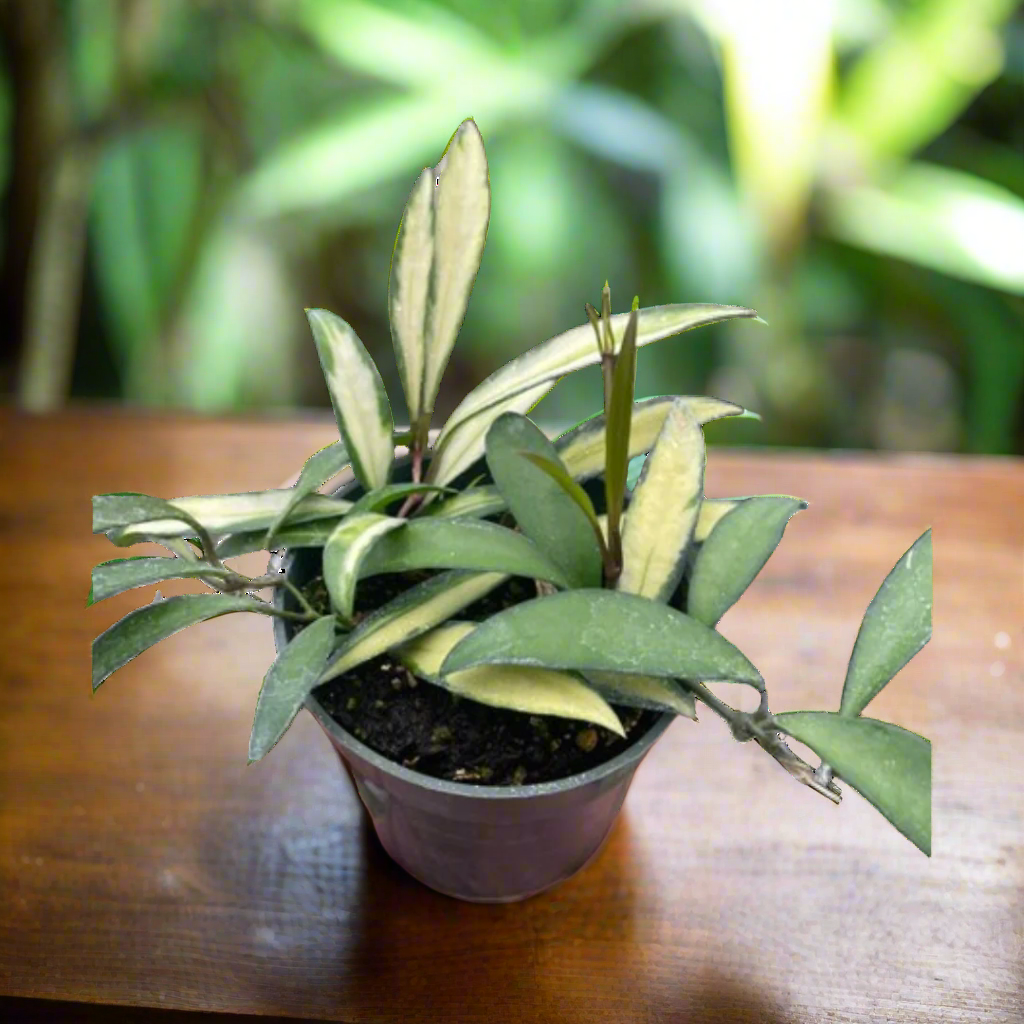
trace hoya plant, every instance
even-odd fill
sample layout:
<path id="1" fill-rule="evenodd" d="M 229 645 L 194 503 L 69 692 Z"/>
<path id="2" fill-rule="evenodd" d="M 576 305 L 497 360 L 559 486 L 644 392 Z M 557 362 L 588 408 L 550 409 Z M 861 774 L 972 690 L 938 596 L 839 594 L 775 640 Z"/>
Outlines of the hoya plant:
<path id="1" fill-rule="evenodd" d="M 931 627 L 931 538 L 927 531 L 902 557 L 871 602 L 857 638 L 837 711 L 770 712 L 765 681 L 749 659 L 718 630 L 719 621 L 757 576 L 804 502 L 788 495 L 705 498 L 705 423 L 750 413 L 725 400 L 688 396 L 634 398 L 637 352 L 641 347 L 718 320 L 757 317 L 751 308 L 679 303 L 613 314 L 606 283 L 599 312 L 587 303 L 587 322 L 539 345 L 498 370 L 465 397 L 438 431 L 432 429 L 434 404 L 481 259 L 490 208 L 487 162 L 477 126 L 466 120 L 454 135 L 437 166 L 423 170 L 412 192 L 397 234 L 389 284 L 389 315 L 410 425 L 396 429 L 381 375 L 351 326 L 329 311 L 307 311 L 341 437 L 306 460 L 293 487 L 251 493 L 163 499 L 131 492 L 93 498 L 93 529 L 119 546 L 155 541 L 169 554 L 112 560 L 93 569 L 90 604 L 132 588 L 176 578 L 198 579 L 214 592 L 157 598 L 111 625 L 93 643 L 93 689 L 151 645 L 190 625 L 236 611 L 289 619 L 291 635 L 262 681 L 250 739 L 249 760 L 261 759 L 280 739 L 314 689 L 386 654 L 422 682 L 506 711 L 571 719 L 625 734 L 616 707 L 650 709 L 695 719 L 698 701 L 726 720 L 737 740 L 753 740 L 803 783 L 838 804 L 837 778 L 847 781 L 923 852 L 930 853 L 931 754 L 928 739 L 862 714 L 867 704 L 929 639 Z M 593 364 L 603 371 L 603 411 L 552 440 L 526 415 L 562 377 Z M 319 548 L 328 601 L 319 603 L 281 571 L 250 578 L 228 563 L 242 553 Z M 477 622 L 459 614 L 512 579 L 529 580 L 528 597 Z M 386 575 L 405 584 L 376 608 L 359 610 L 356 599 L 369 578 Z M 746 683 L 760 695 L 756 712 L 733 709 L 713 691 L 717 683 Z M 355 478 L 343 496 L 318 492 L 343 471 Z M 808 746 L 822 761 L 814 768 L 788 746 L 785 735 Z"/>

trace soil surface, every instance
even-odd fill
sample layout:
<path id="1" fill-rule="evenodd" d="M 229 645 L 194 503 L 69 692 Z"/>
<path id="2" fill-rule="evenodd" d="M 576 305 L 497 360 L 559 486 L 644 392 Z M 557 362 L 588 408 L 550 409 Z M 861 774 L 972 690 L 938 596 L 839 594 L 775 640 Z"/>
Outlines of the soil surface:
<path id="1" fill-rule="evenodd" d="M 343 728 L 379 754 L 406 767 L 439 779 L 490 785 L 520 785 L 555 780 L 590 769 L 616 756 L 653 725 L 658 714 L 613 704 L 627 733 L 626 739 L 590 723 L 551 716 L 535 716 L 491 707 L 453 694 L 441 687 L 416 677 L 387 655 L 367 662 L 347 674 L 320 686 L 314 693 L 326 710 Z M 505 608 L 537 596 L 535 585 L 531 580 L 514 578 L 459 614 L 459 619 L 480 621 Z M 356 610 L 363 613 L 375 609 L 430 573 L 371 577 L 359 583 Z M 327 596 L 322 580 L 315 578 L 305 589 L 310 601 L 326 610 Z"/>

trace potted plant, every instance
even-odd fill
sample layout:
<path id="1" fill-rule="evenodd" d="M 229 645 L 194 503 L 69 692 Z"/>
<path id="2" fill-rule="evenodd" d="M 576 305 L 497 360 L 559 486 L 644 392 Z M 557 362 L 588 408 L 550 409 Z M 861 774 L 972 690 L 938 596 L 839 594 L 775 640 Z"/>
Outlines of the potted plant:
<path id="1" fill-rule="evenodd" d="M 109 494 L 93 498 L 93 528 L 120 546 L 156 540 L 170 555 L 113 560 L 94 568 L 90 601 L 171 578 L 198 578 L 215 592 L 155 599 L 111 626 L 93 642 L 93 687 L 154 643 L 194 623 L 234 611 L 272 616 L 277 653 L 259 691 L 249 750 L 250 762 L 265 756 L 305 706 L 322 725 L 348 768 L 388 853 L 428 886 L 468 900 L 522 899 L 571 875 L 600 849 L 642 757 L 677 715 L 696 720 L 696 701 L 725 718 L 738 741 L 753 740 L 801 782 L 838 804 L 840 778 L 857 790 L 924 853 L 930 853 L 931 753 L 927 739 L 861 714 L 867 704 L 929 638 L 931 627 L 931 539 L 928 531 L 898 561 L 864 615 L 837 711 L 770 712 L 762 675 L 715 627 L 763 567 L 802 501 L 785 495 L 705 499 L 703 423 L 746 412 L 732 403 L 704 397 L 633 398 L 637 349 L 702 324 L 757 315 L 748 308 L 698 304 L 668 305 L 613 315 L 607 283 L 600 313 L 587 304 L 588 323 L 565 332 L 501 368 L 468 394 L 437 434 L 430 431 L 434 400 L 480 263 L 490 206 L 486 158 L 476 125 L 463 122 L 437 165 L 419 176 L 399 228 L 391 270 L 388 312 L 411 425 L 396 431 L 381 376 L 352 328 L 328 311 L 307 311 L 342 438 L 308 458 L 292 488 L 165 500 L 139 494 Z M 525 415 L 563 376 L 594 363 L 603 369 L 603 411 L 552 441 Z M 759 692 L 759 708 L 750 714 L 730 707 L 712 691 L 722 681 L 746 683 Z M 250 579 L 227 563 L 233 556 L 264 549 L 274 553 L 265 575 Z M 814 768 L 790 749 L 783 736 L 802 742 L 822 759 Z M 340 474 L 342 483 L 329 495 L 317 491 Z"/>

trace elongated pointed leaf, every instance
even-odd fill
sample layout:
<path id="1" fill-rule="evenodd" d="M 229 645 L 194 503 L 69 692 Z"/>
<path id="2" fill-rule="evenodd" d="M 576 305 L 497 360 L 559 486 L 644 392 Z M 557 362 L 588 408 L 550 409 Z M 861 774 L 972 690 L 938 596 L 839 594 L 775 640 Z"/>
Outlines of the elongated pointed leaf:
<path id="1" fill-rule="evenodd" d="M 611 381 L 610 394 L 606 397 L 607 413 L 605 482 L 606 512 L 608 516 L 610 546 L 616 562 L 620 557 L 621 520 L 625 497 L 628 470 L 630 431 L 634 397 L 636 365 L 636 341 L 638 314 L 635 309 L 629 316 L 620 349 L 615 360 Z M 604 324 L 609 331 L 607 316 Z"/>
<path id="2" fill-rule="evenodd" d="M 705 497 L 701 502 L 693 539 L 695 543 L 703 543 L 712 531 L 726 514 L 734 509 L 745 498 L 733 499 L 710 499 Z"/>
<path id="3" fill-rule="evenodd" d="M 267 531 L 265 547 L 270 548 L 274 535 L 288 519 L 296 505 L 349 465 L 350 461 L 347 450 L 341 442 L 333 442 L 312 455 L 305 463 L 296 482 L 291 489 L 291 496 L 272 522 Z"/>
<path id="4" fill-rule="evenodd" d="M 216 567 L 206 562 L 187 560 L 177 557 L 155 556 L 114 560 L 100 564 L 93 569 L 89 605 L 131 589 L 175 578 L 193 578 L 230 579 L 236 575 L 232 570 Z"/>
<path id="5" fill-rule="evenodd" d="M 665 677 L 745 682 L 759 687 L 763 684 L 759 673 L 743 654 L 719 634 L 689 616 L 654 601 L 615 591 L 582 589 L 552 595 L 525 602 L 494 615 L 454 648 L 442 668 L 445 674 L 485 664 L 518 664 L 580 672 L 604 671 Z"/>
<path id="6" fill-rule="evenodd" d="M 845 715 L 858 716 L 870 701 L 930 640 L 932 629 L 932 550 L 931 531 L 927 530 L 902 557 L 884 581 L 866 611 L 853 649 L 843 690 L 840 710 Z"/>
<path id="7" fill-rule="evenodd" d="M 157 518 L 171 515 L 181 517 L 177 521 L 183 529 L 189 528 L 195 533 L 202 533 L 206 525 L 199 523 L 191 513 L 180 506 L 159 498 L 137 493 L 100 494 L 92 498 L 92 533 L 97 533 L 117 530 L 126 527 L 135 526 Z"/>
<path id="8" fill-rule="evenodd" d="M 498 418 L 488 433 L 486 445 L 488 467 L 497 487 L 505 499 L 519 527 L 561 569 L 570 587 L 598 586 L 601 579 L 601 550 L 586 515 L 555 481 L 525 458 L 523 453 L 535 453 L 558 465 L 559 459 L 552 444 L 532 422 L 525 417 L 510 413 Z"/>
<path id="9" fill-rule="evenodd" d="M 457 570 L 431 578 L 411 588 L 369 615 L 352 631 L 330 661 L 319 682 L 326 682 L 379 655 L 424 633 L 447 620 L 504 582 L 509 577 L 500 573 L 476 573 Z"/>
<path id="10" fill-rule="evenodd" d="M 507 505 L 497 488 L 492 485 L 475 487 L 433 504 L 426 509 L 422 516 L 433 518 L 485 518 L 506 510 Z"/>
<path id="11" fill-rule="evenodd" d="M 793 712 L 774 715 L 779 729 L 810 748 L 832 767 L 836 775 L 865 797 L 898 830 L 927 855 L 931 855 L 931 744 L 927 739 L 887 722 L 829 712 Z"/>
<path id="12" fill-rule="evenodd" d="M 474 623 L 449 623 L 423 635 L 398 649 L 395 655 L 416 675 L 463 697 L 491 706 L 536 715 L 550 715 L 597 724 L 621 736 L 626 735 L 617 715 L 603 698 L 572 675 L 537 668 L 502 666 L 486 666 L 444 676 L 440 671 L 444 659 L 455 645 L 476 627 Z"/>
<path id="13" fill-rule="evenodd" d="M 328 540 L 323 553 L 323 575 L 334 608 L 345 620 L 352 619 L 356 587 L 362 563 L 376 542 L 387 533 L 404 528 L 408 521 L 398 518 L 369 513 L 347 518 L 338 525 Z"/>
<path id="14" fill-rule="evenodd" d="M 290 726 L 311 690 L 317 685 L 333 646 L 335 634 L 335 621 L 333 617 L 323 617 L 312 623 L 296 635 L 280 652 L 264 678 L 258 698 L 249 743 L 249 764 L 258 761 L 273 748 Z"/>
<path id="15" fill-rule="evenodd" d="M 267 547 L 265 530 L 250 530 L 228 535 L 218 542 L 216 548 L 218 556 L 222 559 L 231 558 L 254 551 L 314 547 L 323 547 L 336 527 L 342 520 L 342 516 L 329 519 L 324 519 L 283 527 L 275 533 L 272 549 Z"/>
<path id="16" fill-rule="evenodd" d="M 191 625 L 222 615 L 234 612 L 255 612 L 267 614 L 267 603 L 249 597 L 211 594 L 176 596 L 154 602 L 129 613 L 97 637 L 92 643 L 92 686 L 94 691 L 115 671 L 122 667 L 149 647 Z"/>
<path id="17" fill-rule="evenodd" d="M 808 506 L 803 500 L 782 496 L 749 497 L 724 515 L 707 537 L 698 553 L 689 583 L 687 608 L 690 615 L 709 626 L 714 626 L 750 585 L 763 567 L 781 539 L 790 517 Z"/>
<path id="18" fill-rule="evenodd" d="M 543 456 L 532 453 L 524 453 L 525 458 L 543 471 L 557 483 L 571 500 L 577 505 L 587 518 L 595 532 L 595 536 L 602 538 L 604 535 L 592 502 L 584 489 L 571 478 L 562 464 L 551 461 Z"/>
<path id="19" fill-rule="evenodd" d="M 676 403 L 671 407 L 630 502 L 628 518 L 623 537 L 623 568 L 617 584 L 620 590 L 658 601 L 667 601 L 675 591 L 683 574 L 687 554 L 698 519 L 704 485 L 705 447 L 701 429 L 683 403 Z"/>
<path id="20" fill-rule="evenodd" d="M 376 537 L 360 568 L 361 576 L 426 569 L 461 569 L 498 572 L 548 581 L 562 587 L 568 585 L 564 573 L 526 536 L 499 525 L 470 519 L 426 518 L 408 521 L 403 529 Z"/>
<path id="21" fill-rule="evenodd" d="M 389 308 L 392 339 L 409 414 L 409 422 L 414 426 L 420 422 L 423 412 L 422 401 L 425 366 L 428 296 L 434 253 L 434 215 L 435 175 L 433 169 L 427 167 L 420 175 L 409 198 L 399 229 L 392 258 L 389 286 Z"/>
<path id="22" fill-rule="evenodd" d="M 446 493 L 452 493 L 450 489 L 428 484 L 403 483 L 401 484 L 390 484 L 368 493 L 359 498 L 353 506 L 350 515 L 361 514 L 367 512 L 384 512 L 388 507 L 413 494 Z"/>
<path id="23" fill-rule="evenodd" d="M 697 423 L 703 425 L 718 418 L 751 416 L 741 406 L 715 399 L 698 396 L 662 396 L 634 402 L 631 420 L 629 454 L 630 458 L 645 454 L 651 450 L 674 403 L 682 403 Z M 598 414 L 555 439 L 555 447 L 571 476 L 578 480 L 585 480 L 605 472 L 605 417 Z"/>
<path id="24" fill-rule="evenodd" d="M 307 314 L 341 434 L 350 455 L 355 473 L 366 491 L 385 485 L 394 457 L 392 437 L 394 425 L 390 406 L 379 371 L 357 335 L 345 321 L 326 310 L 308 309 Z"/>
<path id="25" fill-rule="evenodd" d="M 196 536 L 196 530 L 190 524 L 194 519 L 213 535 L 250 531 L 261 531 L 262 538 L 256 549 L 264 548 L 266 531 L 291 500 L 293 491 L 289 488 L 236 494 L 210 495 L 176 498 L 167 504 L 173 508 L 152 513 L 159 518 L 137 521 L 134 525 L 106 531 L 108 538 L 119 546 L 126 546 L 153 538 Z M 288 525 L 341 516 L 351 508 L 351 502 L 336 498 L 312 494 L 300 500 L 286 516 Z M 174 514 L 184 518 L 162 518 Z"/>
<path id="26" fill-rule="evenodd" d="M 437 184 L 433 204 L 434 247 L 430 297 L 428 342 L 425 355 L 422 407 L 426 416 L 431 412 L 441 379 L 464 316 L 470 293 L 482 257 L 490 211 L 490 194 L 487 163 L 482 139 L 475 123 L 469 118 L 460 125 L 441 160 L 434 170 Z"/>
<path id="27" fill-rule="evenodd" d="M 595 671 L 585 673 L 586 682 L 604 696 L 615 703 L 646 709 L 671 712 L 697 721 L 695 697 L 673 680 L 658 677 Z"/>
<path id="28" fill-rule="evenodd" d="M 524 392 L 537 392 L 536 403 L 564 375 L 600 362 L 600 354 L 594 343 L 591 325 L 587 323 L 574 328 L 539 345 L 503 366 L 467 395 L 447 421 L 438 439 L 437 447 L 442 448 L 454 432 L 469 420 L 496 405 Z M 757 318 L 756 311 L 742 307 L 707 304 L 678 304 L 650 307 L 638 311 L 637 347 L 641 347 L 700 326 L 735 318 Z M 616 337 L 622 337 L 630 314 L 619 314 L 609 320 Z"/>

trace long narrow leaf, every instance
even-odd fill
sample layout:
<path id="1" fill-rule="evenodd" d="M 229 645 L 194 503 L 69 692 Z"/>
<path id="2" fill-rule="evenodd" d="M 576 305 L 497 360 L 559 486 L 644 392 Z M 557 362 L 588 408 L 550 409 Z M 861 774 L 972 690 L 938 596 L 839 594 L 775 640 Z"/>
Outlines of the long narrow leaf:
<path id="1" fill-rule="evenodd" d="M 351 455 L 355 474 L 367 491 L 385 485 L 394 457 L 392 437 L 394 425 L 390 406 L 379 371 L 360 340 L 350 326 L 338 316 L 325 310 L 307 309 L 307 314 L 341 434 Z"/>
<path id="2" fill-rule="evenodd" d="M 403 483 L 387 485 L 365 494 L 355 502 L 349 514 L 353 515 L 368 512 L 383 512 L 400 500 L 414 494 L 453 493 L 451 489 L 429 484 Z"/>
<path id="3" fill-rule="evenodd" d="M 328 540 L 323 552 L 323 575 L 334 609 L 347 621 L 352 617 L 357 583 L 362 563 L 376 542 L 387 533 L 405 528 L 407 520 L 369 513 L 347 518 L 338 525 Z"/>
<path id="4" fill-rule="evenodd" d="M 453 622 L 434 629 L 396 650 L 396 656 L 415 674 L 460 696 L 491 706 L 536 715 L 549 715 L 594 723 L 624 737 L 624 730 L 615 712 L 602 697 L 572 675 L 542 669 L 504 666 L 484 666 L 446 676 L 441 674 L 441 665 L 452 648 L 477 627 L 472 623 Z"/>
<path id="5" fill-rule="evenodd" d="M 499 525 L 470 519 L 425 518 L 409 521 L 402 529 L 376 537 L 359 570 L 362 576 L 427 569 L 461 569 L 498 572 L 548 581 L 562 587 L 568 585 L 563 571 L 546 556 L 528 537 Z"/>
<path id="6" fill-rule="evenodd" d="M 335 621 L 333 617 L 323 617 L 314 622 L 296 635 L 280 652 L 264 678 L 258 698 L 249 743 L 248 759 L 250 764 L 259 760 L 274 747 L 290 726 L 308 695 L 317 684 L 333 645 L 335 633 Z"/>
<path id="7" fill-rule="evenodd" d="M 675 591 L 682 576 L 702 501 L 705 464 L 705 448 L 701 429 L 682 402 L 671 407 L 655 445 L 647 460 L 629 506 L 628 522 L 623 536 L 623 568 L 617 584 L 620 590 L 658 601 L 667 601 Z"/>
<path id="8" fill-rule="evenodd" d="M 866 611 L 851 655 L 841 701 L 841 714 L 858 716 L 870 701 L 930 640 L 932 629 L 932 538 L 929 529 L 904 554 L 882 584 Z"/>
<path id="9" fill-rule="evenodd" d="M 236 575 L 232 570 L 217 567 L 202 561 L 191 561 L 176 557 L 153 556 L 147 557 L 114 560 L 100 564 L 93 569 L 89 605 L 131 589 L 175 578 L 195 578 L 230 579 Z"/>
<path id="10" fill-rule="evenodd" d="M 265 547 L 270 548 L 275 533 L 287 520 L 297 504 L 351 464 L 348 451 L 340 441 L 331 443 L 311 456 L 303 466 L 297 481 L 292 487 L 290 498 L 272 522 L 267 531 Z"/>
<path id="11" fill-rule="evenodd" d="M 727 513 L 709 534 L 698 553 L 689 583 L 687 608 L 690 615 L 712 628 L 751 584 L 781 540 L 787 524 L 794 514 L 807 507 L 807 503 L 799 499 L 780 496 L 749 497 Z"/>
<path id="12" fill-rule="evenodd" d="M 428 296 L 434 253 L 434 213 L 435 173 L 428 167 L 420 175 L 409 198 L 396 239 L 389 279 L 389 308 L 392 339 L 409 414 L 409 421 L 414 427 L 420 423 L 423 413 L 422 400 L 425 365 Z"/>
<path id="13" fill-rule="evenodd" d="M 524 457 L 524 453 L 531 452 L 559 465 L 559 461 L 553 445 L 527 417 L 509 413 L 499 418 L 492 426 L 487 437 L 487 464 L 496 485 L 508 504 L 518 526 L 560 568 L 571 586 L 598 586 L 601 579 L 601 549 L 585 514 L 554 480 Z"/>
<path id="14" fill-rule="evenodd" d="M 651 600 L 609 590 L 582 589 L 554 594 L 520 604 L 492 616 L 454 648 L 442 668 L 445 674 L 485 664 L 516 664 L 579 672 L 614 672 L 674 678 L 721 680 L 763 685 L 759 673 L 743 654 L 719 634 L 685 614 Z"/>
<path id="15" fill-rule="evenodd" d="M 250 597 L 211 594 L 175 596 L 152 603 L 129 613 L 97 637 L 92 643 L 92 687 L 94 691 L 115 671 L 129 662 L 149 647 L 191 625 L 222 615 L 235 612 L 257 612 L 266 614 L 269 607 L 266 603 Z"/>
<path id="16" fill-rule="evenodd" d="M 833 768 L 834 772 L 862 795 L 906 837 L 927 855 L 931 856 L 931 744 L 927 739 L 887 722 L 830 712 L 793 712 L 774 715 L 779 729 L 809 747 Z"/>
<path id="17" fill-rule="evenodd" d="M 430 505 L 423 514 L 424 517 L 452 518 L 486 518 L 506 510 L 507 506 L 498 489 L 492 485 L 475 487 L 457 494 L 452 497 Z"/>
<path id="18" fill-rule="evenodd" d="M 265 530 L 250 530 L 228 535 L 218 542 L 216 549 L 218 556 L 222 559 L 230 558 L 256 551 L 314 547 L 323 547 L 336 527 L 342 520 L 342 516 L 329 519 L 323 519 L 284 527 L 276 532 L 272 548 L 268 549 Z"/>
<path id="19" fill-rule="evenodd" d="M 180 506 L 159 498 L 137 493 L 98 494 L 92 498 L 92 533 L 112 531 L 168 516 L 180 517 L 177 522 L 196 533 L 202 533 L 207 524 L 200 524 L 192 514 Z"/>
<path id="20" fill-rule="evenodd" d="M 603 541 L 604 534 L 592 502 L 584 489 L 571 478 L 563 465 L 534 453 L 523 453 L 524 457 L 534 465 L 541 469 L 558 484 L 570 499 L 574 501 L 587 518 L 600 541 Z"/>
<path id="21" fill-rule="evenodd" d="M 428 342 L 425 353 L 422 405 L 423 415 L 429 415 L 466 309 L 469 297 L 481 260 L 490 212 L 490 194 L 487 163 L 482 139 L 474 121 L 468 119 L 460 125 L 440 162 L 434 169 L 437 183 L 433 204 L 434 243 L 430 301 Z"/>
<path id="22" fill-rule="evenodd" d="M 509 400 L 512 396 L 544 387 L 536 402 L 564 375 L 600 362 L 600 354 L 594 345 L 591 325 L 587 323 L 574 328 L 539 345 L 503 366 L 467 395 L 444 425 L 436 445 L 440 449 L 462 424 L 497 404 Z M 678 304 L 645 308 L 638 311 L 637 346 L 641 347 L 700 326 L 737 318 L 757 318 L 756 311 L 744 307 L 707 304 Z M 611 329 L 620 337 L 624 331 L 630 314 L 619 314 L 610 318 Z"/>
<path id="23" fill-rule="evenodd" d="M 379 655 L 424 633 L 447 620 L 503 583 L 509 577 L 500 573 L 476 573 L 457 570 L 431 578 L 411 588 L 369 615 L 351 632 L 332 658 L 319 682 L 326 682 Z"/>

